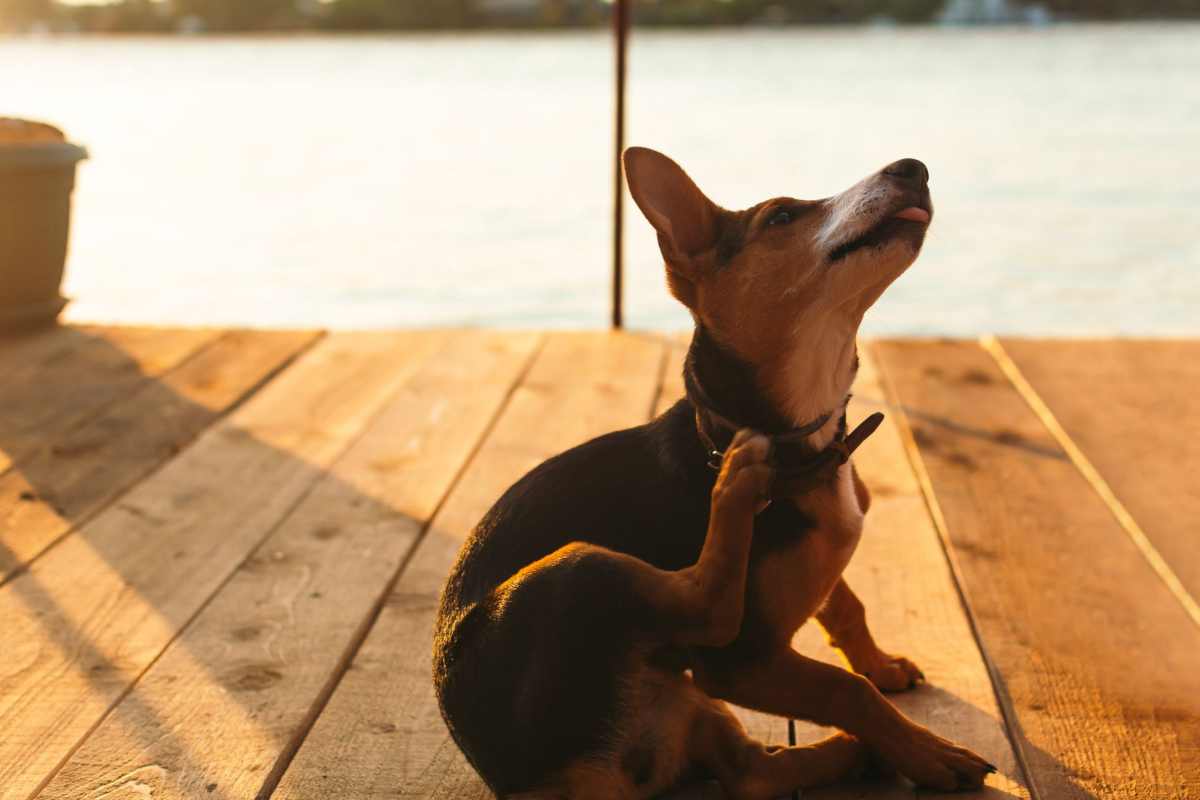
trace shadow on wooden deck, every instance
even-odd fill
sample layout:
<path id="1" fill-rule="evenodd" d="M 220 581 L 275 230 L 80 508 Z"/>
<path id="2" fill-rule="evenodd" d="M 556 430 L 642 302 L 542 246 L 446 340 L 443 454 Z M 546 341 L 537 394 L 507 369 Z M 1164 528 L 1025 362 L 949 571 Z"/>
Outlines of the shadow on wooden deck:
<path id="1" fill-rule="evenodd" d="M 51 374 L 7 392 L 0 448 L 12 463 L 0 477 L 0 561 L 6 570 L 0 615 L 7 619 L 4 648 L 20 667 L 5 671 L 5 729 L 20 732 L 0 745 L 4 796 L 75 797 L 86 786 L 139 791 L 162 785 L 169 793 L 232 799 L 270 793 L 358 648 L 426 522 L 385 501 L 398 477 L 388 444 L 363 437 L 404 427 L 404 403 L 396 401 L 401 375 L 379 375 L 377 355 L 402 342 L 385 339 L 346 350 L 307 369 L 305 384 L 279 402 L 251 405 L 231 421 L 217 422 L 313 343 L 316 334 L 215 333 L 167 371 L 165 378 L 143 372 L 143 364 L 101 336 L 63 328 L 45 359 Z M 243 750 L 240 767 L 252 777 L 229 789 L 212 775 L 211 753 L 227 743 Z M 127 390 L 90 405 L 88 376 Z M 298 619 L 320 620 L 319 641 L 286 632 Z M 202 436 L 178 461 L 167 461 Z"/>
<path id="2" fill-rule="evenodd" d="M 66 328 L 0 343 L 0 498 L 0 650 L 11 655 L 0 672 L 0 727 L 14 734 L 0 738 L 0 798 L 110 796 L 119 792 L 241 800 L 250 797 L 487 796 L 444 731 L 429 687 L 429 629 L 442 578 L 465 532 L 508 483 L 542 458 L 596 433 L 639 422 L 678 395 L 679 348 L 657 336 L 430 331 L 366 334 Z M 1037 706 L 1040 683 L 1017 660 L 1045 659 L 1056 634 L 1051 621 L 1022 634 L 1021 562 L 1000 545 L 974 536 L 979 523 L 959 498 L 987 494 L 986 470 L 1014 471 L 1040 461 L 1071 469 L 1061 449 L 1029 428 L 968 413 L 910 389 L 922 359 L 904 374 L 894 350 L 881 357 L 904 397 L 869 375 L 856 402 L 901 410 L 912 426 L 907 458 L 898 438 L 872 443 L 864 470 L 885 527 L 870 530 L 848 576 L 872 598 L 876 627 L 926 663 L 933 684 L 897 698 L 899 706 L 946 734 L 1007 748 L 1006 732 L 1016 747 L 1000 763 L 1005 783 L 971 796 L 1093 799 L 1121 773 L 1159 787 L 1166 778 L 1140 748 L 1128 767 L 1088 756 L 1088 732 L 1123 737 L 1116 747 L 1139 747 L 1129 734 L 1149 730 L 1151 748 L 1189 746 L 1159 743 L 1196 720 L 1192 708 L 1153 694 L 1121 701 L 1129 709 L 1158 705 L 1164 718 L 1126 731 L 1070 718 L 1070 675 Z M 910 787 L 887 782 L 806 793 L 805 797 L 913 797 Z M 746 715 L 751 732 L 780 742 L 780 720 Z M 973 365 L 964 384 L 980 391 L 1007 387 Z M 1095 698 L 1082 698 L 1078 710 L 1103 715 Z M 798 646 L 825 652 L 808 631 Z M 800 726 L 800 742 L 820 733 Z M 996 449 L 1012 455 L 997 468 Z"/>

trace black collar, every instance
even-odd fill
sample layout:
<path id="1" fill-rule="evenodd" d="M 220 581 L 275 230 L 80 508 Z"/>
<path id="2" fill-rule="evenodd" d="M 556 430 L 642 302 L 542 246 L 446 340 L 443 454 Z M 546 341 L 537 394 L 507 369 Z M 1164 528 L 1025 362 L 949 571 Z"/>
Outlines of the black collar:
<path id="1" fill-rule="evenodd" d="M 825 448 L 818 450 L 808 445 L 807 438 L 819 430 L 834 416 L 834 409 L 803 425 L 767 435 L 771 442 L 771 462 L 775 469 L 771 492 L 772 499 L 802 494 L 822 485 L 829 485 L 836 475 L 838 467 L 847 462 L 858 446 L 876 430 L 885 417 L 880 411 L 872 414 L 847 435 L 846 406 L 850 398 L 849 394 L 837 411 L 841 416 L 833 439 Z M 688 372 L 685 376 L 687 395 L 695 411 L 697 433 L 705 448 L 708 466 L 718 472 L 724 452 L 739 429 L 750 426 L 740 424 L 716 411 L 710 398 L 694 374 Z"/>

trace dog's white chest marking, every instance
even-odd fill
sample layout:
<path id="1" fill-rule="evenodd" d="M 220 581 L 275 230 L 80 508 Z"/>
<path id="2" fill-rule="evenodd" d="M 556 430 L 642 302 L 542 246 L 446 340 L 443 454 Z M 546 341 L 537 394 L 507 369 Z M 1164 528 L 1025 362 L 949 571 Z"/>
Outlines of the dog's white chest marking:
<path id="1" fill-rule="evenodd" d="M 851 554 L 856 546 L 861 533 L 864 517 L 864 513 L 860 506 L 853 478 L 852 465 L 848 462 L 840 467 L 838 473 L 836 481 L 837 507 L 840 519 L 840 523 L 837 527 L 844 532 L 852 532 L 853 545 L 851 549 Z"/>
<path id="2" fill-rule="evenodd" d="M 799 507 L 814 520 L 815 525 L 793 545 L 767 555 L 755 571 L 756 592 L 768 602 L 760 603 L 770 621 L 771 628 L 787 638 L 815 613 L 829 595 L 854 553 L 861 536 L 864 514 L 858 502 L 851 467 L 848 463 L 840 467 L 832 487 L 810 493 L 799 501 Z"/>
<path id="3" fill-rule="evenodd" d="M 832 575 L 829 584 L 830 590 L 851 559 L 860 539 L 864 520 L 864 514 L 859 504 L 853 478 L 851 465 L 847 463 L 839 467 L 831 497 L 823 502 L 818 502 L 813 509 L 818 524 L 812 535 L 822 556 L 822 562 Z"/>

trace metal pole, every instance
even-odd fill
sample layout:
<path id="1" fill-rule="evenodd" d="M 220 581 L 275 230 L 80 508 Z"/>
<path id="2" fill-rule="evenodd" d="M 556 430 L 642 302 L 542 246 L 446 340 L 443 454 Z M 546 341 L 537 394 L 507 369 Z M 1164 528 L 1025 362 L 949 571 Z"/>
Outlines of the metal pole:
<path id="1" fill-rule="evenodd" d="M 629 25 L 629 0 L 615 0 L 613 7 L 613 22 L 615 38 L 615 62 L 616 68 L 615 105 L 614 198 L 613 238 L 612 317 L 612 328 L 617 329 L 623 328 L 623 217 L 624 181 L 621 158 L 624 147 L 625 118 L 626 49 Z"/>

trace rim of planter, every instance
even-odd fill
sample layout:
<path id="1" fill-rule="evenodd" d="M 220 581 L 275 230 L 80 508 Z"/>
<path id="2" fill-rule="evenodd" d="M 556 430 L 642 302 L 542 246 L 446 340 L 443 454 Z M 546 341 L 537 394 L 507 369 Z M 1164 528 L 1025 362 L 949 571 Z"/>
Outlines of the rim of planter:
<path id="1" fill-rule="evenodd" d="M 66 142 L 33 142 L 22 144 L 8 144 L 0 145 L 0 169 L 30 167 L 39 168 L 63 166 L 69 166 L 88 158 L 88 152 L 84 147 Z"/>

